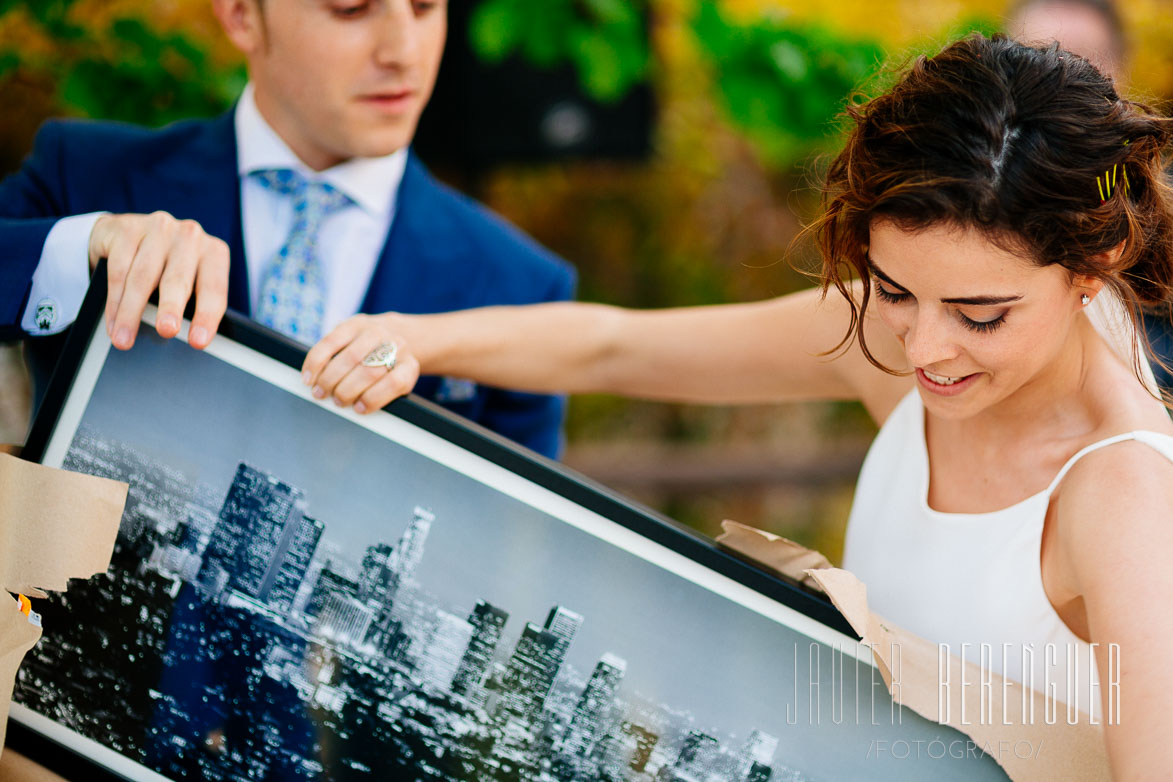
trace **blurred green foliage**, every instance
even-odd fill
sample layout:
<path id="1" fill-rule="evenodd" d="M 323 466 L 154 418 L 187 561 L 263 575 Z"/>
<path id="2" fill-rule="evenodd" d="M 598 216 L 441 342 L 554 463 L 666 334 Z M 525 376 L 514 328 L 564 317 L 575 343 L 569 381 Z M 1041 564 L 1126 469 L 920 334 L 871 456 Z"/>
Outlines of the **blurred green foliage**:
<path id="1" fill-rule="evenodd" d="M 829 146 L 837 137 L 837 121 L 847 100 L 857 91 L 878 92 L 888 85 L 890 72 L 881 70 L 887 54 L 879 38 L 851 36 L 828 26 L 801 20 L 785 13 L 763 13 L 731 20 L 719 2 L 696 2 L 690 25 L 696 49 L 708 66 L 719 101 L 732 125 L 745 135 L 768 166 L 780 171 Z M 653 0 L 481 0 L 471 18 L 470 37 L 474 50 L 485 62 L 498 62 L 514 54 L 542 69 L 572 63 L 587 94 L 601 101 L 617 101 L 650 73 L 649 26 L 655 16 L 657 3 Z M 951 40 L 975 30 L 991 35 L 1000 28 L 992 16 L 974 15 L 958 21 L 934 36 L 920 39 L 906 55 L 930 54 Z"/>
<path id="2" fill-rule="evenodd" d="M 645 0 L 482 0 L 473 13 L 470 25 L 470 42 L 480 58 L 488 62 L 498 62 L 516 52 L 538 67 L 549 68 L 568 62 L 574 65 L 586 93 L 601 101 L 611 101 L 620 98 L 647 73 L 649 52 L 645 21 L 647 9 Z"/>
<path id="3" fill-rule="evenodd" d="M 715 2 L 699 2 L 691 26 L 698 50 L 708 62 L 728 118 L 756 147 L 766 163 L 775 167 L 787 167 L 833 137 L 833 121 L 853 89 L 874 74 L 884 56 L 878 41 L 852 39 L 823 26 L 800 23 L 783 15 L 763 16 L 744 22 L 729 21 Z M 654 11 L 647 0 L 482 0 L 473 14 L 470 35 L 474 50 L 487 62 L 498 62 L 515 53 L 540 68 L 572 63 L 587 94 L 601 101 L 618 100 L 649 72 L 648 25 Z"/>
<path id="4" fill-rule="evenodd" d="M 769 165 L 780 168 L 791 164 L 834 137 L 835 121 L 851 93 L 878 71 L 885 55 L 878 41 L 851 39 L 828 28 L 812 24 L 802 24 L 782 15 L 762 16 L 748 22 L 732 22 L 723 15 L 718 3 L 701 3 L 692 25 L 701 48 L 711 62 L 722 102 L 732 123 L 743 131 Z"/>
<path id="5" fill-rule="evenodd" d="M 94 28 L 72 14 L 77 0 L 38 0 L 31 2 L 0 0 L 0 18 L 12 14 L 24 14 L 25 27 L 38 37 L 40 46 L 27 46 L 27 41 L 12 41 L 0 46 L 0 78 L 21 69 L 25 74 L 55 84 L 58 101 L 72 113 L 157 126 L 186 117 L 212 115 L 225 110 L 246 82 L 243 67 L 214 66 L 202 41 L 180 32 L 160 31 L 135 15 L 114 18 L 110 24 Z"/>

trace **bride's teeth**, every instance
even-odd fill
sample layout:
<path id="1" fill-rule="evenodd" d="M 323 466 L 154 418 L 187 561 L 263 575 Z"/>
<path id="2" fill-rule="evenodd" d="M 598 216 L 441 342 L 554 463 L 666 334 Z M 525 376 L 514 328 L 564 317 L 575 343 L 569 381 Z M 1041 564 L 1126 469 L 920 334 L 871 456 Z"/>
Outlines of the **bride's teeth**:
<path id="1" fill-rule="evenodd" d="M 935 383 L 942 385 L 952 385 L 963 378 L 954 378 L 942 376 L 938 376 L 925 371 L 926 376 Z"/>

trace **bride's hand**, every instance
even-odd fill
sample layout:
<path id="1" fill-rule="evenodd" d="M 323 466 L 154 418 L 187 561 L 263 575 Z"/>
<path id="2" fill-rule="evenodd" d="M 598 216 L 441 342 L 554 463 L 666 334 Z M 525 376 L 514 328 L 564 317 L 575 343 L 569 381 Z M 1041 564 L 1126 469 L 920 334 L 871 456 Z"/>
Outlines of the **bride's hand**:
<path id="1" fill-rule="evenodd" d="M 318 342 L 308 353 L 302 367 L 302 380 L 311 387 L 314 398 L 323 399 L 331 397 L 338 406 L 352 406 L 360 414 L 380 409 L 395 399 L 410 392 L 420 375 L 420 361 L 410 352 L 406 336 L 411 316 L 388 313 L 380 315 L 358 314 L 344 321 Z"/>

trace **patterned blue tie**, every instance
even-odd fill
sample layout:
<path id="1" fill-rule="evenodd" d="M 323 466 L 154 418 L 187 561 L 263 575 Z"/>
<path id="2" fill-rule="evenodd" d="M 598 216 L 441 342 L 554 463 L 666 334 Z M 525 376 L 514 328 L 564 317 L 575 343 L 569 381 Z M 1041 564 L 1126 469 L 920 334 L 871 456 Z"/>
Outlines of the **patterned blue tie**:
<path id="1" fill-rule="evenodd" d="M 350 198 L 327 183 L 308 180 L 296 171 L 288 169 L 259 170 L 252 173 L 262 185 L 292 199 L 294 220 L 284 244 L 264 269 L 255 319 L 308 345 L 316 342 L 321 335 L 325 304 L 325 275 L 317 250 L 317 235 L 324 220 L 333 213 L 354 203 Z"/>

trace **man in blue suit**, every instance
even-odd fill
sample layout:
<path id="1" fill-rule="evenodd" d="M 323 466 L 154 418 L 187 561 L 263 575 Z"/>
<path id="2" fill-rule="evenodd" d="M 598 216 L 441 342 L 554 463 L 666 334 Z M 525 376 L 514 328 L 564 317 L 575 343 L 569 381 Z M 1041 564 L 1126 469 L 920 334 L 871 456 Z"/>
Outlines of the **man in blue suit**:
<path id="1" fill-rule="evenodd" d="M 154 131 L 114 123 L 47 122 L 22 170 L 0 184 L 0 236 L 7 257 L 0 265 L 0 336 L 58 334 L 74 320 L 97 260 L 107 258 L 109 291 L 105 324 L 116 348 L 132 347 L 144 307 L 155 289 L 159 295 L 158 333 L 174 337 L 185 305 L 194 294 L 195 308 L 188 342 L 200 349 L 208 344 L 227 306 L 249 315 L 309 345 L 344 319 L 359 312 L 435 312 L 493 304 L 517 304 L 570 298 L 574 287 L 574 269 L 483 208 L 437 183 L 407 148 L 431 92 L 446 37 L 446 5 L 430 0 L 214 0 L 214 8 L 228 36 L 247 58 L 251 82 L 231 113 L 209 121 L 187 121 Z M 425 378 L 415 391 L 549 457 L 558 452 L 563 399 L 481 387 L 453 378 Z"/>

